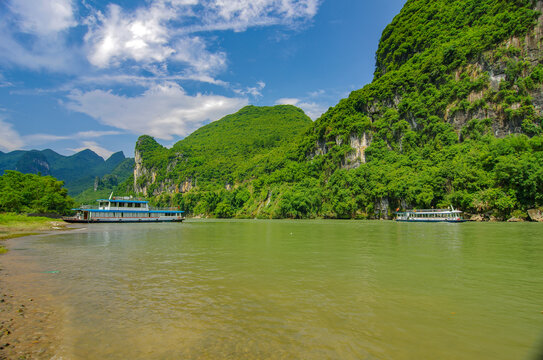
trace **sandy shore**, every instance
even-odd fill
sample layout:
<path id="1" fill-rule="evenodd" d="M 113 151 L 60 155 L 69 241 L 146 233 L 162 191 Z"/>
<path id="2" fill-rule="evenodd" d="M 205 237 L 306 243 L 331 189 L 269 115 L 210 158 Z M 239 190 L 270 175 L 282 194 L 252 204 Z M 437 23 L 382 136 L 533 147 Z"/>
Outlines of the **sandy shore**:
<path id="1" fill-rule="evenodd" d="M 7 254 L 0 255 L 0 359 L 15 359 L 19 360 L 38 359 L 61 359 L 60 350 L 63 315 L 61 309 L 46 283 L 52 279 L 52 274 L 45 273 L 25 252 L 20 249 L 30 237 L 22 237 L 5 240 L 1 243 L 9 250 Z M 61 229 L 44 232 L 38 236 L 48 235 L 69 230 L 62 223 Z"/>

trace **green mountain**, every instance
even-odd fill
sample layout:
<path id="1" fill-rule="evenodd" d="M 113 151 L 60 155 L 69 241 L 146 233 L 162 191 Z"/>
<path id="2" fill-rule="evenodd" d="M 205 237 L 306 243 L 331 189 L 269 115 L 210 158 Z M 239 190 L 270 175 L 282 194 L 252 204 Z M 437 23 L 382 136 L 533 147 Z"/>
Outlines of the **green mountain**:
<path id="1" fill-rule="evenodd" d="M 89 188 L 88 186 L 74 197 L 77 202 L 87 204 L 94 204 L 97 199 L 102 198 L 107 198 L 112 192 L 117 195 L 122 195 L 133 192 L 133 186 L 134 158 L 125 158 L 121 151 L 113 155 L 106 162 L 106 168 L 108 173 L 102 176 L 97 176 L 93 178 L 93 183 Z M 119 157 L 122 156 L 124 160 L 117 164 L 116 161 L 109 162 L 113 157 L 115 155 Z M 111 167 L 115 164 L 117 165 L 111 171 L 107 166 Z"/>
<path id="2" fill-rule="evenodd" d="M 101 177 L 114 172 L 119 166 L 123 170 L 130 162 L 133 168 L 133 159 L 126 159 L 122 152 L 115 153 L 105 160 L 92 151 L 87 149 L 70 156 L 63 156 L 49 149 L 41 151 L 34 150 L 28 151 L 15 151 L 7 153 L 0 153 L 0 174 L 7 170 L 16 170 L 23 173 L 50 175 L 60 180 L 64 181 L 66 187 L 72 196 L 80 193 L 84 190 L 93 186 L 96 177 Z M 117 174 L 119 178 L 118 182 L 121 182 L 131 175 L 131 170 L 124 169 L 124 172 L 118 169 Z"/>
<path id="3" fill-rule="evenodd" d="M 543 26 L 541 1 L 469 0 L 409 0 L 382 34 L 376 56 L 376 67 L 373 82 L 352 93 L 324 114 L 300 138 L 294 138 L 279 151 L 268 149 L 252 159 L 244 159 L 241 167 L 221 167 L 203 177 L 208 182 L 232 184 L 234 190 L 226 191 L 200 185 L 201 172 L 174 172 L 183 175 L 163 180 L 167 170 L 179 167 L 185 160 L 182 148 L 176 145 L 167 158 L 155 144 L 149 144 L 148 158 L 154 160 L 152 172 L 136 172 L 136 191 L 161 195 L 156 201 L 181 206 L 190 213 L 223 216 L 370 218 L 387 217 L 398 208 L 420 208 L 454 206 L 469 213 L 498 218 L 525 217 L 526 209 L 543 206 L 543 139 L 542 135 L 543 83 Z M 198 157 L 203 167 L 214 162 L 221 149 L 202 146 Z M 244 143 L 248 146 L 228 153 L 234 157 L 257 148 L 255 143 Z M 211 136 L 220 138 L 219 129 L 210 128 Z M 242 205 L 236 198 L 239 192 L 244 194 Z M 184 194 L 171 196 L 178 191 Z"/>
<path id="4" fill-rule="evenodd" d="M 247 106 L 235 113 L 204 126 L 177 143 L 170 149 L 166 149 L 148 136 L 141 136 L 136 144 L 135 155 L 135 191 L 149 195 L 156 195 L 166 192 L 186 192 L 196 186 L 200 189 L 209 189 L 228 188 L 236 183 L 249 179 L 253 170 L 272 152 L 283 158 L 282 152 L 304 131 L 311 125 L 311 120 L 298 108 L 288 105 L 271 107 L 263 107 Z"/>

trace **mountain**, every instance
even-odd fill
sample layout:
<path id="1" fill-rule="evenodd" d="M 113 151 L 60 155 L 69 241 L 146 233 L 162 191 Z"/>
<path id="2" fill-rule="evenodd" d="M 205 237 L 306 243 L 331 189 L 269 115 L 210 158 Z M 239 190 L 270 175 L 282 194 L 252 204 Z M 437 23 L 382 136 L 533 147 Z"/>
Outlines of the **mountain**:
<path id="1" fill-rule="evenodd" d="M 96 177 L 100 177 L 113 172 L 124 163 L 122 166 L 126 167 L 128 162 L 133 164 L 133 159 L 126 159 L 122 152 L 118 152 L 110 156 L 106 161 L 102 158 L 92 151 L 87 149 L 70 156 L 63 156 L 49 149 L 41 151 L 36 150 L 26 151 L 14 151 L 7 153 L 0 153 L 0 174 L 7 170 L 16 170 L 23 173 L 50 175 L 65 182 L 65 186 L 69 191 L 70 195 L 75 195 L 90 187 L 92 187 Z M 125 181 L 129 175 L 125 170 L 119 182 Z"/>
<path id="2" fill-rule="evenodd" d="M 257 149 L 256 143 L 244 143 L 243 134 L 233 134 L 232 143 L 247 144 L 228 152 L 237 165 L 231 168 L 227 160 L 218 167 L 210 166 L 210 173 L 170 170 L 184 167 L 190 147 L 176 146 L 167 153 L 148 139 L 140 139 L 146 153 L 136 162 L 135 191 L 156 195 L 155 202 L 180 206 L 189 213 L 220 216 L 276 217 L 389 218 L 396 209 L 442 207 L 453 206 L 488 219 L 525 218 L 527 209 L 543 207 L 543 140 L 541 127 L 543 116 L 543 36 L 542 1 L 468 0 L 409 0 L 383 32 L 378 47 L 373 81 L 342 100 L 319 118 L 300 136 L 291 138 L 280 151 L 265 148 L 253 158 L 243 156 Z M 188 159 L 202 167 L 219 159 L 226 160 L 220 147 L 202 146 L 199 152 Z M 208 128 L 209 137 L 221 138 L 217 128 Z M 214 189 L 206 183 L 214 183 L 222 188 Z M 146 161 L 152 161 L 150 168 L 145 166 Z"/>
<path id="3" fill-rule="evenodd" d="M 247 106 L 235 113 L 204 126 L 177 143 L 170 149 L 166 149 L 148 136 L 143 136 L 138 139 L 135 150 L 135 191 L 149 195 L 156 195 L 165 191 L 172 192 L 185 192 L 196 186 L 200 188 L 224 188 L 249 178 L 252 171 L 262 157 L 273 151 L 277 152 L 288 146 L 305 130 L 313 123 L 301 109 L 288 105 L 280 105 L 272 107 Z"/>

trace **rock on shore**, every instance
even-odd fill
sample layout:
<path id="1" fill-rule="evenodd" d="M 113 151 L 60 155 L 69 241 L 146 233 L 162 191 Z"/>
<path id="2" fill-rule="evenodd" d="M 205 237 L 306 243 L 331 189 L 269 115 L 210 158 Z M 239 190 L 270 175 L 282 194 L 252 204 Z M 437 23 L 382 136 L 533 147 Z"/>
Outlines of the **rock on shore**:
<path id="1" fill-rule="evenodd" d="M 540 209 L 531 209 L 527 211 L 528 213 L 529 218 L 533 221 L 538 222 L 543 222 L 543 211 Z"/>

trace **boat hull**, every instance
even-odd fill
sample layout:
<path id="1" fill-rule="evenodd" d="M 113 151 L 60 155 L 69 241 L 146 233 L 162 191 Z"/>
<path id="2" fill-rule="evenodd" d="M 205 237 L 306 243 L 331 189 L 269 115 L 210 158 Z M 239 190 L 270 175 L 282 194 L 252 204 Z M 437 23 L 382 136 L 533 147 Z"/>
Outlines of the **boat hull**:
<path id="1" fill-rule="evenodd" d="M 447 220 L 449 219 L 438 219 L 434 220 L 430 219 L 416 219 L 400 220 L 396 219 L 397 222 L 414 222 L 433 223 L 460 223 L 467 222 L 467 220 L 461 219 L 459 220 L 453 219 Z"/>
<path id="2" fill-rule="evenodd" d="M 177 219 L 149 218 L 109 218 L 105 219 L 101 218 L 97 219 L 96 218 L 92 219 L 80 219 L 76 218 L 64 217 L 63 221 L 70 223 L 145 223 L 168 222 L 182 222 L 185 218 Z"/>

